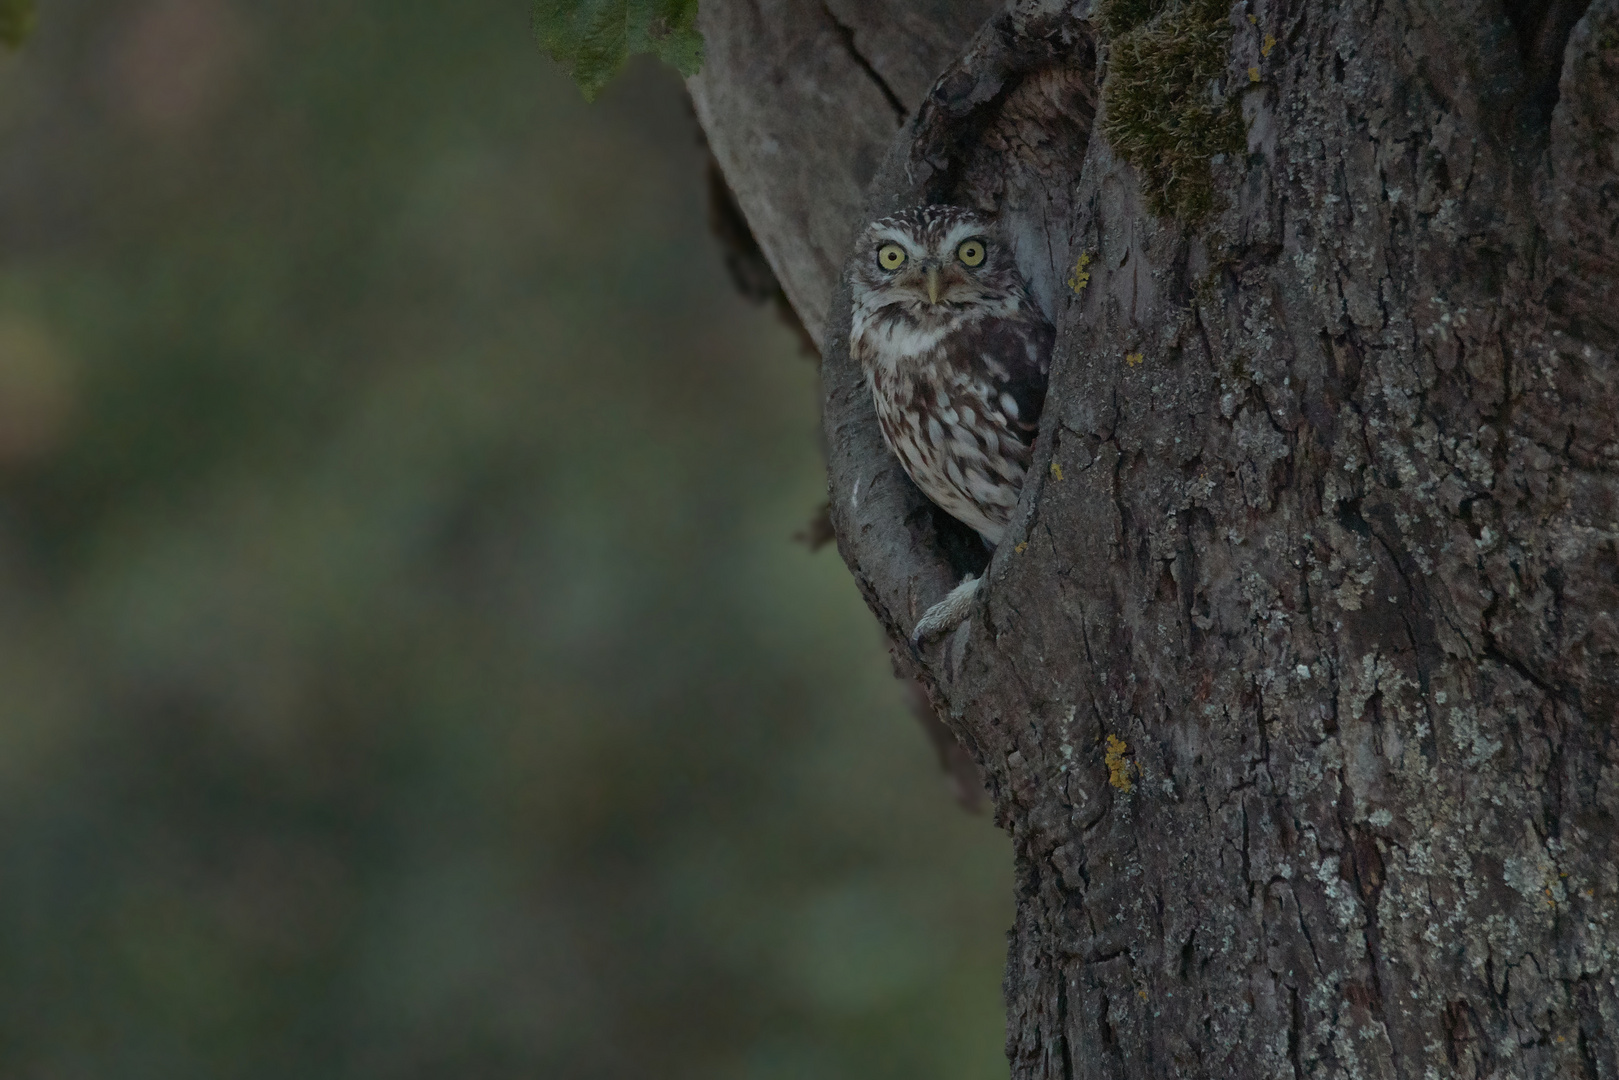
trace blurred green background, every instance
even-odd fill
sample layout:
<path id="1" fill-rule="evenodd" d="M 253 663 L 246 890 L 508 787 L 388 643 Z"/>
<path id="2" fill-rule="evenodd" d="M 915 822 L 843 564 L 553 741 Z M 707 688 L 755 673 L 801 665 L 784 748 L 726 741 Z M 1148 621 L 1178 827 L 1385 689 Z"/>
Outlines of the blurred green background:
<path id="1" fill-rule="evenodd" d="M 1010 850 L 988 821 L 960 812 L 889 670 L 878 632 L 835 554 L 791 542 L 823 496 L 814 369 L 773 315 L 736 297 L 704 220 L 703 153 L 677 77 L 639 62 L 590 107 L 531 43 L 527 0 L 44 0 L 38 30 L 19 55 L 0 55 L 0 1077 L 979 1078 L 1004 1074 L 999 990 L 1010 905 Z"/>

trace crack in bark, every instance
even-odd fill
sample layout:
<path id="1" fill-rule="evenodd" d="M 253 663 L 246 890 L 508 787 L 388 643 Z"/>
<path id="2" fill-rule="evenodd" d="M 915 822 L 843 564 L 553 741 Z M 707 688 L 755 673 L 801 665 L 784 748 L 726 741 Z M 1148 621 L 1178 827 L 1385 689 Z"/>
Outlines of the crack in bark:
<path id="1" fill-rule="evenodd" d="M 893 111 L 899 123 L 903 124 L 909 115 L 909 111 L 888 83 L 856 45 L 854 28 L 841 21 L 828 3 L 823 0 L 822 8 L 838 34 L 845 51 L 882 94 L 885 100 Z"/>
<path id="2" fill-rule="evenodd" d="M 1289 986 L 1290 1001 L 1288 1031 L 1288 1057 L 1292 1067 L 1295 1080 L 1303 1080 L 1304 1074 L 1301 1055 L 1304 1021 L 1297 986 Z"/>
<path id="3" fill-rule="evenodd" d="M 1371 858 L 1376 864 L 1376 869 L 1369 865 L 1362 851 L 1361 830 L 1353 824 L 1350 807 L 1352 799 L 1344 773 L 1340 771 L 1340 791 L 1338 801 L 1339 822 L 1345 845 L 1341 856 L 1348 864 L 1365 917 L 1363 933 L 1371 983 L 1371 1000 L 1366 1004 L 1382 1026 L 1389 1040 L 1391 1064 L 1397 1077 L 1407 1075 L 1395 1034 L 1395 1029 L 1390 1023 L 1388 996 L 1383 985 L 1383 968 L 1389 963 L 1384 953 L 1377 901 L 1381 894 L 1382 880 L 1372 880 L 1381 876 L 1381 862 L 1375 850 L 1375 841 L 1369 841 Z"/>
<path id="4" fill-rule="evenodd" d="M 1068 976 L 1066 970 L 1059 964 L 1057 984 L 1057 1007 L 1056 1011 L 1058 1028 L 1056 1039 L 1060 1042 L 1062 1075 L 1063 1080 L 1074 1080 L 1074 1071 L 1068 1035 Z"/>

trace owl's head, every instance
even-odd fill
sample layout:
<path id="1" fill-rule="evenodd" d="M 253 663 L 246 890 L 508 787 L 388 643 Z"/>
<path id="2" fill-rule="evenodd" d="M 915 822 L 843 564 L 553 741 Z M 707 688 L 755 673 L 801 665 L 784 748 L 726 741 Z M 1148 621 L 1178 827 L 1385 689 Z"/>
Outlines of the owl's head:
<path id="1" fill-rule="evenodd" d="M 873 306 L 899 305 L 922 313 L 930 309 L 957 309 L 1006 296 L 1011 290 L 1021 290 L 1022 281 L 1009 248 L 1002 242 L 992 220 L 969 208 L 944 205 L 929 205 L 908 209 L 873 222 L 863 233 L 850 273 L 857 303 Z"/>

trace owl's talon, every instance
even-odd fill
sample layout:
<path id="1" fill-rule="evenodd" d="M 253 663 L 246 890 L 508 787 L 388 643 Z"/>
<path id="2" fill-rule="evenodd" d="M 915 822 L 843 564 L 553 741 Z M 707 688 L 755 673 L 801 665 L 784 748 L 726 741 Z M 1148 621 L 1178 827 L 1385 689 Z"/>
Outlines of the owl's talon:
<path id="1" fill-rule="evenodd" d="M 943 599 L 929 608 L 917 623 L 910 637 L 910 644 L 914 650 L 928 640 L 955 629 L 969 617 L 974 600 L 982 579 L 970 574 Z"/>

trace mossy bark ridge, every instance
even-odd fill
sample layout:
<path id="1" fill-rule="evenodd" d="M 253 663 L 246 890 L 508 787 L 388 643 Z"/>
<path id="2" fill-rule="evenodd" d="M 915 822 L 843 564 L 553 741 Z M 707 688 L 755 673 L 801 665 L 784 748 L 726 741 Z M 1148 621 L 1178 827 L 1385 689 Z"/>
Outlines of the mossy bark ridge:
<path id="1" fill-rule="evenodd" d="M 1100 6 L 1093 22 L 1106 29 L 1107 59 L 1102 91 L 1105 113 L 1102 133 L 1117 154 L 1139 171 L 1149 210 L 1193 223 L 1203 221 L 1214 208 L 1212 164 L 1216 157 L 1244 150 L 1244 127 L 1239 110 L 1239 97 L 1225 88 L 1233 29 L 1225 0 L 1185 0 L 1179 3 L 1144 3 L 1139 0 L 1114 0 Z"/>
<path id="2" fill-rule="evenodd" d="M 1016 851 L 1018 911 L 1006 981 L 1012 1075 L 1032 1077 L 1619 1077 L 1619 94 L 1619 0 L 1541 5 L 1300 0 L 1232 5 L 1117 3 L 1100 7 L 1024 0 L 995 13 L 906 114 L 847 229 L 895 207 L 938 199 L 1000 212 L 1058 327 L 1056 358 L 1030 483 L 969 624 L 919 655 L 899 653 L 979 766 Z M 795 137 L 792 116 L 780 114 L 773 158 L 716 150 L 767 254 L 829 298 L 822 347 L 833 518 L 841 550 L 867 599 L 896 641 L 975 561 L 887 454 L 847 353 L 847 302 L 833 265 L 811 271 L 785 205 L 754 215 L 785 176 L 838 175 L 852 159 Z M 710 43 L 754 5 L 704 2 Z M 693 90 L 712 104 L 741 67 L 699 75 Z M 729 123 L 725 109 L 698 109 L 712 138 Z"/>

